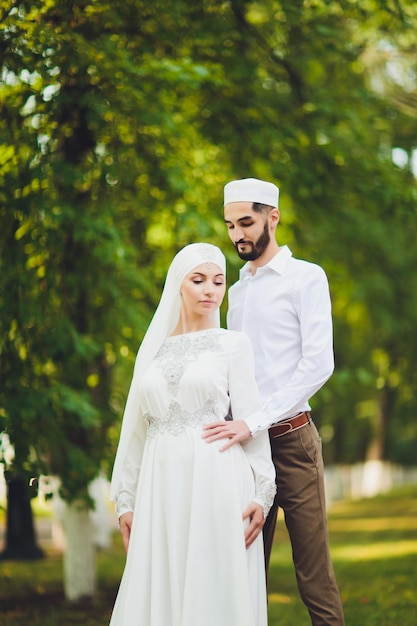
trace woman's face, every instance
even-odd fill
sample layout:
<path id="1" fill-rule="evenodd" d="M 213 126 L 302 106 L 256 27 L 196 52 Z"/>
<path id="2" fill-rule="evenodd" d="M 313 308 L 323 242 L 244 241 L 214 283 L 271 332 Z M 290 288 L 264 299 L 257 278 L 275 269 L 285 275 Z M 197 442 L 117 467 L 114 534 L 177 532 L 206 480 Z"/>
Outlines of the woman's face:
<path id="1" fill-rule="evenodd" d="M 182 307 L 188 315 L 209 315 L 216 311 L 220 306 L 224 297 L 226 288 L 225 276 L 220 267 L 213 263 L 203 263 L 192 270 L 184 279 L 181 286 L 181 293 Z"/>

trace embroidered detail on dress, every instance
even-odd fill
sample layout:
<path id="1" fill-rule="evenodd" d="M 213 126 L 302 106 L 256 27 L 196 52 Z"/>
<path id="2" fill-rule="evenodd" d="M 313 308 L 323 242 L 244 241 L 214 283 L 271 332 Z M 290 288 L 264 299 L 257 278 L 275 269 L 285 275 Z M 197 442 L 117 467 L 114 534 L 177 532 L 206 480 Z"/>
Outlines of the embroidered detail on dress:
<path id="1" fill-rule="evenodd" d="M 115 496 L 115 508 L 116 514 L 120 517 L 121 514 L 129 511 L 133 511 L 133 505 L 131 496 L 125 493 L 121 492 Z"/>
<path id="2" fill-rule="evenodd" d="M 276 486 L 275 482 L 268 481 L 256 485 L 256 492 L 255 497 L 260 500 L 261 505 L 262 503 L 264 516 L 265 520 L 273 503 L 276 493 Z"/>
<path id="3" fill-rule="evenodd" d="M 201 408 L 192 412 L 187 411 L 178 403 L 174 401 L 169 404 L 167 415 L 163 418 L 153 416 L 146 412 L 143 416 L 148 425 L 147 435 L 149 439 L 153 438 L 158 434 L 166 432 L 172 435 L 176 436 L 182 433 L 187 427 L 194 428 L 206 423 L 209 423 L 218 419 L 219 411 L 218 404 L 213 398 L 209 398 Z"/>
<path id="4" fill-rule="evenodd" d="M 155 357 L 156 364 L 162 371 L 164 377 L 168 384 L 170 392 L 175 396 L 178 392 L 181 379 L 187 367 L 198 358 L 199 355 L 206 351 L 217 351 L 221 350 L 218 335 L 210 332 L 194 338 L 186 335 L 175 338 L 175 341 L 168 341 L 163 344 Z"/>

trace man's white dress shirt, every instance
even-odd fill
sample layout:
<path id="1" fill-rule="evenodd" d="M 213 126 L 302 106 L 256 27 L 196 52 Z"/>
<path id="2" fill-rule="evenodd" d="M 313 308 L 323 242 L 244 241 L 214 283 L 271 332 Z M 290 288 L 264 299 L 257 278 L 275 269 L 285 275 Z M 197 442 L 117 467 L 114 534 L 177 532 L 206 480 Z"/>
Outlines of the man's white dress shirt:
<path id="1" fill-rule="evenodd" d="M 253 435 L 277 422 L 310 409 L 309 400 L 322 386 L 332 374 L 334 367 L 333 340 L 330 293 L 326 274 L 320 266 L 306 261 L 295 259 L 287 246 L 283 246 L 271 261 L 251 275 L 248 263 L 240 270 L 240 280 L 229 289 L 228 329 L 243 331 L 250 339 L 254 350 L 256 377 L 263 404 L 262 411 L 251 415 L 246 421 Z"/>

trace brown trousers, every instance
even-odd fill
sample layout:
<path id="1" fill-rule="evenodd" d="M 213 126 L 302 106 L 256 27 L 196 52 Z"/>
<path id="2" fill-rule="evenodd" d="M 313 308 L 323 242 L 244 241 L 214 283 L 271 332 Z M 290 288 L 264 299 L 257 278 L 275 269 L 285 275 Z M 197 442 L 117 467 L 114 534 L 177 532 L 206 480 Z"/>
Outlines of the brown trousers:
<path id="1" fill-rule="evenodd" d="M 279 506 L 283 509 L 292 547 L 293 559 L 300 596 L 308 609 L 313 626 L 344 626 L 343 610 L 329 550 L 324 480 L 324 472 L 320 437 L 315 426 L 312 422 L 306 426 L 277 438 L 271 438 L 272 457 L 276 468 L 277 495 L 264 526 L 265 565 L 268 570 Z"/>

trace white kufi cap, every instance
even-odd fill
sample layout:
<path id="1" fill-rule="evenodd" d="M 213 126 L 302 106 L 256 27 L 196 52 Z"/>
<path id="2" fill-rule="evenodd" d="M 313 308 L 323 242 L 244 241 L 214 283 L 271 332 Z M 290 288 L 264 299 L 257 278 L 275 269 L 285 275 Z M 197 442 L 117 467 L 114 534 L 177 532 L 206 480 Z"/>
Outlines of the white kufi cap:
<path id="1" fill-rule="evenodd" d="M 226 184 L 224 188 L 224 205 L 235 202 L 251 202 L 258 203 L 278 208 L 279 190 L 275 184 L 254 178 L 244 178 L 246 179 L 235 180 Z"/>

